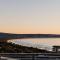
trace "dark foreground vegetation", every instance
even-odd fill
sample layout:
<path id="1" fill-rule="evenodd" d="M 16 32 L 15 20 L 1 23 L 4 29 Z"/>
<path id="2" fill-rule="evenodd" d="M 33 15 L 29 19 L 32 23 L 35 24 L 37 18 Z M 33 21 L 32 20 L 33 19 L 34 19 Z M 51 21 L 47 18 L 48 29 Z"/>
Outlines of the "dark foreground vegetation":
<path id="1" fill-rule="evenodd" d="M 23 46 L 12 43 L 2 42 L 0 42 L 0 53 L 48 53 L 49 51 L 39 49 L 30 47 Z"/>

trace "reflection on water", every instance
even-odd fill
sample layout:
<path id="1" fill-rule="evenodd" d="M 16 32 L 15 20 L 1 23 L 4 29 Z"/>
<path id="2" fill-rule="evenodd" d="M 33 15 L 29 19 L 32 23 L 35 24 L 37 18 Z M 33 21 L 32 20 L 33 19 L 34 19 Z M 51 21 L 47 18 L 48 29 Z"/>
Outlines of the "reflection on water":
<path id="1" fill-rule="evenodd" d="M 52 51 L 53 46 L 52 48 L 52 46 L 56 45 L 60 45 L 60 38 L 33 38 L 29 39 L 14 39 L 10 41 L 10 42 L 24 46 L 32 47 L 41 49 L 45 49 L 51 51 Z"/>
<path id="2" fill-rule="evenodd" d="M 60 38 L 32 38 L 28 39 L 16 39 L 10 40 L 15 43 L 20 44 L 21 40 L 23 42 L 33 43 L 37 43 L 50 45 L 52 46 L 53 45 L 60 45 Z"/>

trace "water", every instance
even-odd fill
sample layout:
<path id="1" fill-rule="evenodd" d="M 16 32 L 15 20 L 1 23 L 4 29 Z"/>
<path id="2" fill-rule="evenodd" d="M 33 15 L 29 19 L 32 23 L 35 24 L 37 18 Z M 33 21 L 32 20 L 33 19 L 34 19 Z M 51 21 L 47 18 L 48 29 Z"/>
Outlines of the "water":
<path id="1" fill-rule="evenodd" d="M 42 49 L 46 49 L 47 50 L 52 51 L 53 46 L 52 48 L 52 46 L 59 45 L 60 47 L 60 38 L 32 38 L 28 39 L 17 39 L 9 40 L 10 42 L 21 45 L 31 47 Z"/>

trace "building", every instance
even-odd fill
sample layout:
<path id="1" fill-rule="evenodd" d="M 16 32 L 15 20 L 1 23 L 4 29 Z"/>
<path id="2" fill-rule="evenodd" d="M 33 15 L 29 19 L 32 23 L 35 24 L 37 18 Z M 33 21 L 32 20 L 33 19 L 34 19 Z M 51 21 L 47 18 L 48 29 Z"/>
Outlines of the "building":
<path id="1" fill-rule="evenodd" d="M 53 52 L 58 53 L 60 53 L 60 46 L 53 46 Z"/>

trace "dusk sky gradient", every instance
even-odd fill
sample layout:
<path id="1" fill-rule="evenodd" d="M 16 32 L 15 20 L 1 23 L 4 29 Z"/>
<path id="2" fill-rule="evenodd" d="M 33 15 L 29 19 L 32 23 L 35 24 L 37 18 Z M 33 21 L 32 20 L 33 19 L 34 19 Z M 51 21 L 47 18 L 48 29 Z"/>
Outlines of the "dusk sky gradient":
<path id="1" fill-rule="evenodd" d="M 38 33 L 41 34 L 39 33 L 46 34 L 44 33 L 49 34 L 60 34 L 60 0 L 0 0 L 0 32 L 16 33 L 22 33 L 20 34 L 24 33 L 22 34 L 27 33 Z"/>

